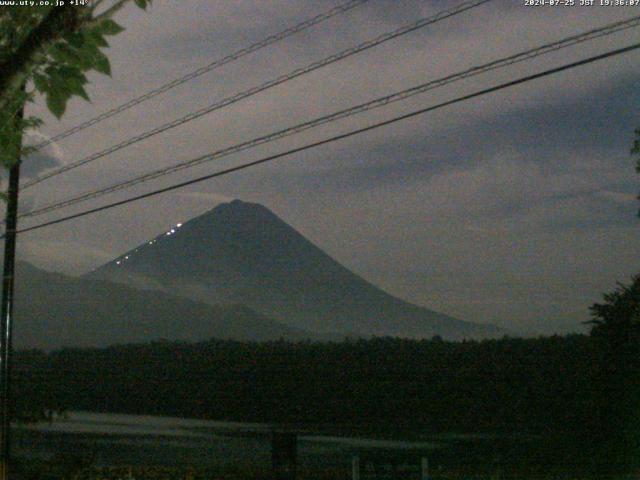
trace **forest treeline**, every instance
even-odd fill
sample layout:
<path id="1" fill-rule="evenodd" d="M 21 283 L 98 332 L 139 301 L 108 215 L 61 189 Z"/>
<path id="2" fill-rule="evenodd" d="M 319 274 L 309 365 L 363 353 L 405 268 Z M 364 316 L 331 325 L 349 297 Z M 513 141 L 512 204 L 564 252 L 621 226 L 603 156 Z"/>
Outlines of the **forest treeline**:
<path id="1" fill-rule="evenodd" d="M 19 353 L 19 399 L 22 411 L 34 411 L 46 404 L 46 408 L 192 417 L 210 419 L 294 424 L 298 428 L 327 428 L 331 431 L 406 435 L 410 433 L 480 433 L 540 435 L 553 452 L 561 445 L 567 451 L 557 462 L 580 458 L 592 459 L 599 455 L 606 469 L 617 462 L 625 469 L 624 444 L 603 436 L 614 425 L 624 425 L 623 397 L 603 389 L 602 370 L 596 367 L 600 353 L 593 337 L 578 335 L 532 339 L 507 338 L 477 342 L 448 342 L 437 339 L 417 341 L 385 338 L 319 344 L 279 342 L 253 343 L 213 340 L 201 343 L 161 342 L 116 346 L 104 349 L 66 349 L 47 354 L 38 351 Z M 603 402 L 613 406 L 604 416 Z M 622 455 L 616 462 L 611 454 Z M 609 423 L 617 415 L 620 421 Z"/>
<path id="2" fill-rule="evenodd" d="M 637 453 L 640 409 L 640 321 L 640 275 L 631 287 L 622 287 L 605 297 L 605 303 L 593 306 L 594 326 L 590 335 L 577 335 L 454 342 L 439 339 L 417 340 L 390 338 L 356 339 L 330 343 L 292 342 L 282 341 L 258 343 L 215 340 L 197 343 L 162 341 L 97 349 L 65 349 L 52 352 L 25 351 L 18 353 L 16 370 L 18 411 L 24 416 L 41 414 L 47 409 L 150 414 L 252 422 L 268 422 L 359 431 L 454 433 L 487 433 L 536 435 L 574 445 L 581 455 L 591 458 L 601 457 L 606 465 L 624 465 Z"/>
<path id="3" fill-rule="evenodd" d="M 194 417 L 222 420 L 341 425 L 364 427 L 377 424 L 426 429 L 430 431 L 483 432 L 503 431 L 540 432 L 584 422 L 593 412 L 594 385 L 591 367 L 594 354 L 590 337 L 576 336 L 533 339 L 514 339 L 453 343 L 437 339 L 417 341 L 387 338 L 326 343 L 284 342 L 250 343 L 216 340 L 201 343 L 165 342 L 117 346 L 103 349 L 66 349 L 47 354 L 40 352 L 22 352 L 19 357 L 21 383 L 41 392 L 29 392 L 25 397 L 46 399 L 51 408 Z"/>

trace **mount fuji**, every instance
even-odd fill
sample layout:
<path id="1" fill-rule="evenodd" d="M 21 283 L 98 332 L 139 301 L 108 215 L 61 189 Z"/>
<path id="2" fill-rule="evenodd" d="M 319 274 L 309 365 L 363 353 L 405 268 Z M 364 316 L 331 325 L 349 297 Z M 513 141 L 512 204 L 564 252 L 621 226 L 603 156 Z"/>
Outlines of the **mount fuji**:
<path id="1" fill-rule="evenodd" d="M 206 213 L 180 224 L 87 274 L 90 278 L 125 284 L 143 289 L 163 291 L 213 305 L 240 304 L 290 327 L 312 332 L 364 336 L 395 336 L 413 338 L 429 338 L 436 335 L 449 339 L 498 337 L 505 332 L 497 327 L 466 322 L 402 300 L 387 293 L 341 265 L 263 205 L 235 200 L 217 206 Z"/>

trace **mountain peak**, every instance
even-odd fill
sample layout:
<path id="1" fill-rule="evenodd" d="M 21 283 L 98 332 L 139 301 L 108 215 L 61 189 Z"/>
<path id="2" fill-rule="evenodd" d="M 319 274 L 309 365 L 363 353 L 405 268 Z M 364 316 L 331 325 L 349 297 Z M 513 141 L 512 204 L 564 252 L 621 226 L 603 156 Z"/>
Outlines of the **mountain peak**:
<path id="1" fill-rule="evenodd" d="M 207 213 L 211 214 L 230 213 L 234 215 L 249 214 L 259 215 L 257 214 L 267 215 L 278 218 L 273 212 L 266 207 L 258 203 L 247 202 L 237 199 L 232 200 L 232 201 L 219 204 Z"/>
<path id="2" fill-rule="evenodd" d="M 263 205 L 236 200 L 218 205 L 206 213 L 175 227 L 94 271 L 91 275 L 118 282 L 158 288 L 209 303 L 241 303 L 258 312 L 294 327 L 317 332 L 341 332 L 350 334 L 428 337 L 436 334 L 449 338 L 486 336 L 486 329 L 403 301 L 386 293 L 344 267 Z"/>

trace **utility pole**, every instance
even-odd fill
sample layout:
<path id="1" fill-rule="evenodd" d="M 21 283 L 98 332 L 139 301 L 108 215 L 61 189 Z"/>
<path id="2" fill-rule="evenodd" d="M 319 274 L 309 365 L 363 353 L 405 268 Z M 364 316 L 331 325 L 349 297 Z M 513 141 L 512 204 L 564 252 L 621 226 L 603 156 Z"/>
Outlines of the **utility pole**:
<path id="1" fill-rule="evenodd" d="M 8 480 L 9 476 L 10 450 L 10 425 L 12 409 L 11 394 L 11 374 L 13 318 L 15 258 L 19 182 L 22 142 L 22 135 L 20 134 L 16 151 L 16 160 L 10 170 L 7 196 L 6 223 L 4 257 L 0 330 L 0 480 Z M 19 121 L 23 116 L 23 109 L 20 110 L 16 124 L 16 128 L 20 128 Z"/>

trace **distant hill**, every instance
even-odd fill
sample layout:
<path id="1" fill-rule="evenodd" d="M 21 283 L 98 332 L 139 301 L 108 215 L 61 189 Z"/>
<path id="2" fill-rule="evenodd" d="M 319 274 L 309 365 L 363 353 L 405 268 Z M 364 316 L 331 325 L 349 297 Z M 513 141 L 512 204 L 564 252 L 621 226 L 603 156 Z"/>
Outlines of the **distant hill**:
<path id="1" fill-rule="evenodd" d="M 503 333 L 497 327 L 466 322 L 409 303 L 388 294 L 347 269 L 314 245 L 264 206 L 235 200 L 220 205 L 206 213 L 176 226 L 88 274 L 86 278 L 101 279 L 152 289 L 160 289 L 211 304 L 242 304 L 292 327 L 314 332 L 340 332 L 359 335 L 386 335 L 418 338 L 436 335 L 451 339 L 497 336 Z"/>
<path id="2" fill-rule="evenodd" d="M 77 278 L 44 271 L 25 263 L 19 263 L 17 268 L 15 342 L 16 348 L 39 348 L 47 350 L 62 347 L 102 347 L 110 345 L 163 339 L 198 341 L 214 338 L 245 340 L 304 339 L 317 337 L 302 330 L 286 326 L 241 305 L 213 306 L 157 291 L 141 291 L 124 285 L 83 278 Z"/>

